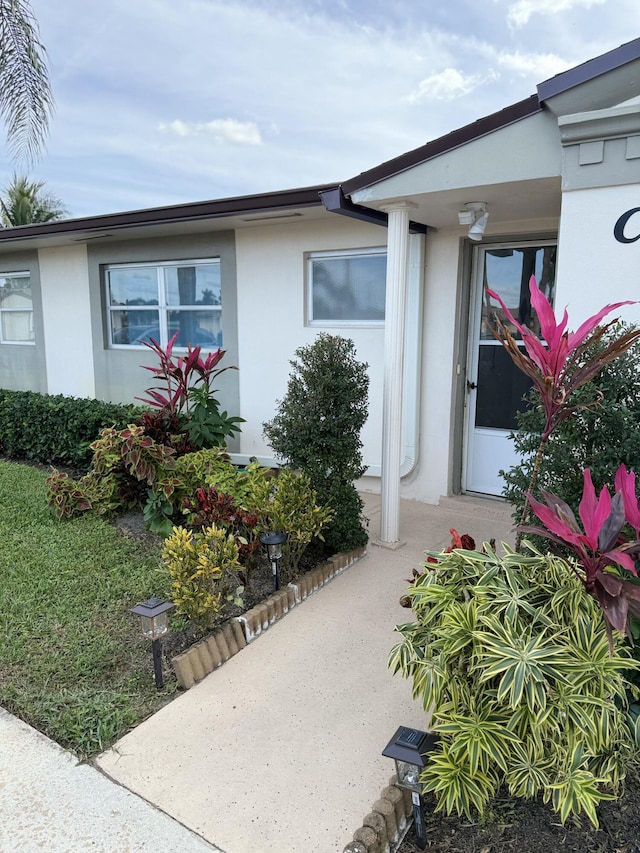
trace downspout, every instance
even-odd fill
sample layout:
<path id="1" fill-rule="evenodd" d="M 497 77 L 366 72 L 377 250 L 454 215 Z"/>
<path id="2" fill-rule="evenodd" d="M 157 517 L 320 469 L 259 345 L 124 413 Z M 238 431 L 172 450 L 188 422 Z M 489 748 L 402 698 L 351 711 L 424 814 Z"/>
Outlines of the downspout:
<path id="1" fill-rule="evenodd" d="M 419 451 L 419 429 L 421 374 L 421 354 L 425 252 L 425 236 L 429 229 L 425 224 L 409 221 L 409 262 L 407 288 L 405 348 L 403 370 L 403 381 L 405 392 L 403 399 L 403 455 L 400 468 L 400 477 L 404 478 L 413 472 L 417 464 Z M 343 194 L 340 186 L 320 193 L 323 204 L 328 211 L 385 227 L 388 227 L 388 213 L 374 210 L 355 204 Z M 381 477 L 381 465 L 368 466 L 364 476 Z"/>

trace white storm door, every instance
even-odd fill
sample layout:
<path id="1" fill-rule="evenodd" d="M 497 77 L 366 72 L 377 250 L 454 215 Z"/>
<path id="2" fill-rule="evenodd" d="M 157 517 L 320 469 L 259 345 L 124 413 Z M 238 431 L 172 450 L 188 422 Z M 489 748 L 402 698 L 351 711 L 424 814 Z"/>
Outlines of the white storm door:
<path id="1" fill-rule="evenodd" d="M 482 246 L 475 250 L 470 328 L 469 359 L 467 369 L 467 395 L 466 448 L 463 482 L 463 491 L 501 496 L 504 482 L 499 473 L 518 463 L 518 457 L 509 434 L 517 428 L 516 412 L 524 408 L 523 397 L 530 389 L 532 383 L 514 364 L 502 344 L 492 336 L 496 314 L 505 321 L 498 301 L 489 299 L 487 288 L 500 295 L 516 320 L 539 334 L 537 318 L 530 305 L 529 278 L 534 274 L 538 285 L 553 305 L 555 281 L 556 244 L 539 242 Z M 515 327 L 510 327 L 511 333 L 519 340 Z"/>

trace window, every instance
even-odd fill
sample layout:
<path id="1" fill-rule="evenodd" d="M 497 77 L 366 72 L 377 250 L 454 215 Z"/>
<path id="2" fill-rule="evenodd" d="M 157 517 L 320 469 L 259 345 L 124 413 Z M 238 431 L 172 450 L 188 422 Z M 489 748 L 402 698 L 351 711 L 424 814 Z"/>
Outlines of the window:
<path id="1" fill-rule="evenodd" d="M 164 346 L 177 331 L 176 346 L 185 348 L 189 345 L 216 348 L 222 345 L 220 264 L 219 259 L 144 264 L 110 265 L 105 269 L 109 343 L 111 347 L 140 346 L 152 338 Z"/>
<path id="2" fill-rule="evenodd" d="M 0 273 L 0 342 L 14 344 L 35 344 L 33 309 L 30 272 L 26 272 Z"/>
<path id="3" fill-rule="evenodd" d="M 383 325 L 385 315 L 386 249 L 357 250 L 312 253 L 308 256 L 307 265 L 308 296 L 307 301 L 309 324 L 318 326 L 343 324 L 356 325 Z"/>

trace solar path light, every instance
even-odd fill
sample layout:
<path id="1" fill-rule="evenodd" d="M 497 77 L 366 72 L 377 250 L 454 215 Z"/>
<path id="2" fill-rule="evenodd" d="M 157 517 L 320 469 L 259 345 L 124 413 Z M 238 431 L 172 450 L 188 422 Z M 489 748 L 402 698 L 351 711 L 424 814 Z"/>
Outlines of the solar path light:
<path id="1" fill-rule="evenodd" d="M 279 590 L 278 563 L 283 555 L 282 550 L 282 546 L 286 540 L 286 534 L 279 532 L 268 532 L 260 535 L 260 542 L 265 548 L 268 557 L 271 563 L 274 583 L 274 592 Z"/>
<path id="2" fill-rule="evenodd" d="M 428 762 L 428 755 L 436 746 L 438 739 L 437 735 L 401 726 L 396 732 L 381 754 L 386 757 L 393 758 L 395 762 L 398 785 L 410 791 L 412 796 L 414 824 L 416 832 L 418 848 L 422 850 L 426 849 L 426 830 L 424 820 L 424 804 L 420 782 L 420 774 Z"/>
<path id="3" fill-rule="evenodd" d="M 152 597 L 133 608 L 131 612 L 136 615 L 140 616 L 142 633 L 144 637 L 151 639 L 155 679 L 157 689 L 163 688 L 162 660 L 161 655 L 161 638 L 169 632 L 168 618 L 168 611 L 174 608 L 174 604 L 155 597 Z"/>

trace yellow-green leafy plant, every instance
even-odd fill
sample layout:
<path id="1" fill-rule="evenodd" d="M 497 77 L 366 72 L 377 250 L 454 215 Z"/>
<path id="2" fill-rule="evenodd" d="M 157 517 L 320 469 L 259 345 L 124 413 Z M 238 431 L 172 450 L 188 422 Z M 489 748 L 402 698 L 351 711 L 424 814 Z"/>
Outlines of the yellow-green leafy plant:
<path id="1" fill-rule="evenodd" d="M 279 569 L 280 577 L 285 582 L 291 580 L 297 572 L 300 560 L 305 550 L 315 537 L 323 541 L 323 530 L 330 522 L 333 517 L 333 510 L 326 506 L 318 506 L 316 493 L 312 486 L 308 475 L 285 468 L 278 476 L 268 481 L 255 480 L 254 485 L 254 496 L 257 500 L 257 511 L 260 516 L 260 526 L 265 530 L 283 531 L 287 536 Z"/>
<path id="2" fill-rule="evenodd" d="M 625 674 L 637 666 L 619 634 L 614 637 L 610 648 L 604 620 L 596 599 L 586 595 L 569 561 L 532 550 L 529 557 L 509 550 L 501 558 L 485 543 L 483 552 L 459 549 L 439 554 L 427 552 L 436 562 L 429 562 L 408 592 L 416 621 L 397 627 L 403 639 L 391 652 L 390 666 L 412 680 L 414 698 L 419 698 L 431 716 L 430 727 L 441 740 L 420 778 L 425 791 L 434 792 L 439 810 L 461 814 L 483 813 L 500 787 L 505 786 L 513 797 L 532 798 L 539 796 L 553 805 L 563 823 L 569 815 L 584 812 L 597 827 L 597 805 L 602 800 L 616 798 L 628 767 L 637 757 L 639 726 L 630 716 L 626 691 L 630 686 Z"/>
<path id="3" fill-rule="evenodd" d="M 213 525 L 198 532 L 190 531 L 182 527 L 174 528 L 173 534 L 165 541 L 162 552 L 162 561 L 171 578 L 172 599 L 179 613 L 204 628 L 211 628 L 222 617 L 226 605 L 231 602 L 242 606 L 243 589 L 237 574 L 243 569 L 238 560 L 238 546 L 233 536 L 220 528 Z"/>

